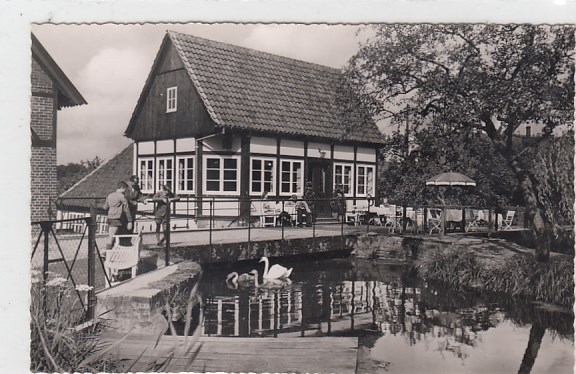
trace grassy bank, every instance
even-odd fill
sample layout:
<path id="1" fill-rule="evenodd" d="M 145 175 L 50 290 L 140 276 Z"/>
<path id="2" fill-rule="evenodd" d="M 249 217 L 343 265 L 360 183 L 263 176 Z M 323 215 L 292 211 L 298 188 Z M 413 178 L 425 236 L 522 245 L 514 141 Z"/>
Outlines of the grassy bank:
<path id="1" fill-rule="evenodd" d="M 422 254 L 417 263 L 419 276 L 426 281 L 442 283 L 453 289 L 464 289 L 469 288 L 492 292 L 497 292 L 529 298 L 536 301 L 571 307 L 574 302 L 574 266 L 572 258 L 562 256 L 550 259 L 549 263 L 539 263 L 531 256 L 520 254 L 515 255 L 496 264 L 488 264 L 479 260 L 473 252 L 462 248 L 456 249 L 434 249 Z"/>

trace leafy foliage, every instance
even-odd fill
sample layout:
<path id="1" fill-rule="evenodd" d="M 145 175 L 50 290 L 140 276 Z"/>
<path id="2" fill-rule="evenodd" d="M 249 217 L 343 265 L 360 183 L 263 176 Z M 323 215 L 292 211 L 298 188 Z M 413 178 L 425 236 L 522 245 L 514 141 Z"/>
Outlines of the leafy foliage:
<path id="1" fill-rule="evenodd" d="M 538 196 L 538 200 L 541 204 L 548 221 L 554 226 L 556 232 L 561 225 L 574 226 L 574 138 L 572 133 L 556 139 L 548 139 L 541 145 L 537 151 L 532 164 L 531 173 L 534 178 Z"/>
<path id="2" fill-rule="evenodd" d="M 406 157 L 391 157 L 382 165 L 379 183 L 379 191 L 391 200 L 397 202 L 416 204 L 428 204 L 439 203 L 439 195 L 444 197 L 445 203 L 478 206 L 503 206 L 520 205 L 517 188 L 509 186 L 515 186 L 515 177 L 510 169 L 500 158 L 489 139 L 480 134 L 463 134 L 459 132 L 439 133 L 435 128 L 421 129 L 410 141 L 411 147 L 416 148 Z M 426 180 L 435 175 L 448 170 L 459 172 L 472 178 L 478 183 L 474 188 L 466 187 L 451 188 L 443 187 L 425 187 Z M 398 155 L 405 146 L 396 140 L 403 135 L 396 133 L 389 137 L 388 147 L 383 151 L 388 155 Z"/>
<path id="3" fill-rule="evenodd" d="M 69 163 L 65 165 L 58 165 L 57 168 L 58 190 L 59 195 L 67 190 L 95 169 L 102 165 L 103 161 L 97 156 L 91 160 L 84 160 L 77 163 Z"/>
<path id="4" fill-rule="evenodd" d="M 451 150 L 462 157 L 468 152 L 462 152 L 463 140 L 478 131 L 490 140 L 495 160 L 489 160 L 491 153 L 483 153 L 478 161 L 494 166 L 505 163 L 516 180 L 515 184 L 521 193 L 538 243 L 537 258 L 548 259 L 550 242 L 546 232 L 551 227 L 548 215 L 543 214 L 541 198 L 546 198 L 547 194 L 538 193 L 534 177 L 529 174 L 531 166 L 523 161 L 535 154 L 533 150 L 557 128 L 569 129 L 573 126 L 574 110 L 574 27 L 562 25 L 416 25 L 394 24 L 373 26 L 375 36 L 364 44 L 356 55 L 352 57 L 345 72 L 348 89 L 352 88 L 361 99 L 354 99 L 365 104 L 376 120 L 386 120 L 397 125 L 403 124 L 408 116 L 414 134 L 428 128 L 436 136 L 451 135 L 443 139 L 448 143 L 442 150 L 445 160 L 431 160 L 430 170 L 443 165 L 452 157 Z M 544 127 L 544 136 L 535 141 L 518 142 L 515 133 L 522 124 L 538 124 Z M 491 173 L 476 175 L 481 181 L 484 174 L 489 182 L 495 179 Z M 505 179 L 510 172 L 503 168 L 496 172 Z M 399 193 L 409 194 L 416 191 L 402 191 L 400 182 Z M 499 199 L 499 193 L 484 199 Z M 408 170 L 408 163 L 400 170 Z M 497 187 L 493 182 L 487 188 Z M 452 163 L 452 170 L 459 171 Z"/>

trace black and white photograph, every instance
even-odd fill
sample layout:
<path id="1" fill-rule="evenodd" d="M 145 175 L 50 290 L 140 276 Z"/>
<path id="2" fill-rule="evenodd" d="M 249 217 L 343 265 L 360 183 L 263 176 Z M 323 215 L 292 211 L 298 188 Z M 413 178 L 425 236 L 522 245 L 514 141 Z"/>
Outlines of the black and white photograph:
<path id="1" fill-rule="evenodd" d="M 29 106 L 26 165 L 29 193 L 25 229 L 26 297 L 29 372 L 466 373 L 574 373 L 574 153 L 575 24 L 547 22 L 138 22 L 32 22 L 27 31 L 30 50 L 27 60 Z"/>

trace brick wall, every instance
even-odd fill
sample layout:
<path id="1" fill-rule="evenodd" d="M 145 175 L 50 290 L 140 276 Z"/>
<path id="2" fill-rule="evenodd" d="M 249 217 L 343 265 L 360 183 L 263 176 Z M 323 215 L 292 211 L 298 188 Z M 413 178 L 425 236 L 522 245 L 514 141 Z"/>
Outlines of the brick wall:
<path id="1" fill-rule="evenodd" d="M 47 147 L 33 147 L 31 154 L 31 221 L 44 220 L 51 218 L 55 218 L 55 210 L 52 217 L 48 217 L 48 212 L 50 199 L 53 203 L 57 196 L 56 150 L 57 148 Z"/>
<path id="2" fill-rule="evenodd" d="M 33 146 L 31 154 L 31 221 L 44 220 L 54 217 L 49 217 L 50 200 L 55 201 L 57 194 L 56 149 L 54 135 L 54 128 L 56 121 L 56 100 L 52 81 L 37 63 L 33 60 L 32 64 L 31 85 L 32 96 L 31 101 L 31 127 L 42 140 L 50 142 L 42 146 Z"/>

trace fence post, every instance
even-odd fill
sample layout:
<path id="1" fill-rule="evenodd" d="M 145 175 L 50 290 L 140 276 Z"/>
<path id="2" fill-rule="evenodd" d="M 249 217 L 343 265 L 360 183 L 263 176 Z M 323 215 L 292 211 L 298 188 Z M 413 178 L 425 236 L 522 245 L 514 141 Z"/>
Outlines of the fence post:
<path id="1" fill-rule="evenodd" d="M 281 248 L 281 253 L 283 253 L 284 247 L 284 222 L 281 221 L 281 240 L 280 244 Z M 285 212 L 285 202 L 286 201 L 282 200 L 282 212 Z M 292 223 L 292 217 L 290 214 L 290 223 Z"/>
<path id="2" fill-rule="evenodd" d="M 166 218 L 165 222 L 166 228 L 164 235 L 165 235 L 165 266 L 169 266 L 170 262 L 170 239 L 171 227 L 170 223 L 171 213 L 171 202 L 169 199 L 166 205 L 167 209 L 166 214 Z"/>
<path id="3" fill-rule="evenodd" d="M 402 208 L 402 235 L 404 235 L 406 234 L 407 222 L 407 218 L 406 220 L 407 214 L 407 207 L 405 202 L 403 202 L 402 205 L 403 205 Z"/>
<path id="4" fill-rule="evenodd" d="M 86 316 L 88 321 L 94 319 L 94 311 L 96 302 L 95 291 L 95 262 L 96 258 L 95 247 L 96 211 L 93 203 L 90 206 L 90 216 L 87 220 L 88 230 L 88 283 L 89 289 L 87 299 L 87 312 Z"/>
<path id="5" fill-rule="evenodd" d="M 366 232 L 369 233 L 370 225 L 370 218 L 371 220 L 370 211 L 370 200 L 371 199 L 367 198 L 367 211 L 365 221 L 366 219 L 366 226 L 367 224 Z"/>
<path id="6" fill-rule="evenodd" d="M 252 200 L 249 196 L 248 199 L 248 204 L 250 207 L 247 218 L 248 228 L 248 236 L 247 240 L 248 251 L 250 251 L 251 247 L 251 216 Z M 264 214 L 263 212 L 262 210 L 262 214 Z M 262 205 L 260 206 L 263 206 L 263 202 Z"/>
<path id="7" fill-rule="evenodd" d="M 425 235 L 428 229 L 428 207 L 426 206 L 424 207 L 423 218 L 423 234 Z"/>
<path id="8" fill-rule="evenodd" d="M 211 257 L 212 255 L 212 223 L 214 208 L 214 197 L 212 197 L 210 201 L 210 205 L 209 224 L 209 243 L 211 250 Z"/>
<path id="9" fill-rule="evenodd" d="M 41 225 L 42 232 L 44 233 L 44 242 L 43 265 L 43 286 L 45 290 L 48 275 L 49 267 L 48 268 L 49 262 L 49 234 L 52 226 L 51 222 L 42 222 Z M 46 315 L 47 297 L 47 292 L 44 292 L 43 301 L 43 309 Z"/>

